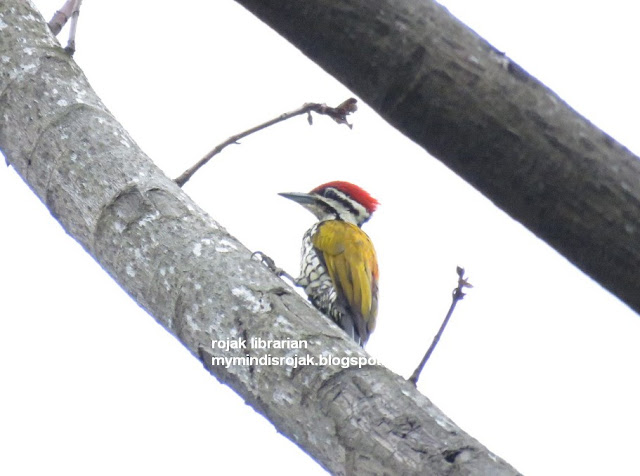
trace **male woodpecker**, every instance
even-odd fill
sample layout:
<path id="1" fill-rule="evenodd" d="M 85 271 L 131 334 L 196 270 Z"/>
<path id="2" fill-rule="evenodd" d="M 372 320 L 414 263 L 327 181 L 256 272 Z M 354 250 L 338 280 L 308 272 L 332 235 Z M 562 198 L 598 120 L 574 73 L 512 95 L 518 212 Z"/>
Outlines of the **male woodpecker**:
<path id="1" fill-rule="evenodd" d="M 307 193 L 281 193 L 280 195 L 298 203 L 314 214 L 319 221 L 306 232 L 303 239 L 300 277 L 295 280 L 296 284 L 303 287 L 309 299 L 315 307 L 333 320 L 363 348 L 375 327 L 378 299 L 378 267 L 375 250 L 370 238 L 359 228 L 367 221 L 378 206 L 378 201 L 358 186 L 345 181 L 334 181 L 319 186 Z"/>

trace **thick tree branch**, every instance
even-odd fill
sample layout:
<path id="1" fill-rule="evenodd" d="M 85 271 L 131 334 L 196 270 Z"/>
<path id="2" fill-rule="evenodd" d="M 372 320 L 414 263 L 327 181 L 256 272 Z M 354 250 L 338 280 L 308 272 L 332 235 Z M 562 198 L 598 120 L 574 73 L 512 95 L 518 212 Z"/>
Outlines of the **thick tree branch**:
<path id="1" fill-rule="evenodd" d="M 8 7 L 0 10 L 0 54 L 4 59 L 0 75 L 0 148 L 10 163 L 63 226 L 141 306 L 190 350 L 216 378 L 230 386 L 285 434 L 334 474 L 459 474 L 514 475 L 516 471 L 458 428 L 408 382 L 380 366 L 366 364 L 363 368 L 326 365 L 308 366 L 212 365 L 212 357 L 244 357 L 248 350 L 211 348 L 211 340 L 258 337 L 274 341 L 305 339 L 309 345 L 307 355 L 367 358 L 367 354 L 258 262 L 251 259 L 251 253 L 207 215 L 144 155 L 102 104 L 73 60 L 62 51 L 39 14 L 23 0 L 4 0 Z M 274 357 L 292 356 L 287 349 L 269 349 Z"/>
<path id="2" fill-rule="evenodd" d="M 449 14 L 445 8 L 431 0 L 310 0 L 303 2 L 288 0 L 236 0 L 272 27 L 371 106 L 390 123 L 439 159 L 489 198 L 634 309 L 640 312 L 640 246 L 640 160 L 629 151 L 575 112 L 555 94 Z"/>

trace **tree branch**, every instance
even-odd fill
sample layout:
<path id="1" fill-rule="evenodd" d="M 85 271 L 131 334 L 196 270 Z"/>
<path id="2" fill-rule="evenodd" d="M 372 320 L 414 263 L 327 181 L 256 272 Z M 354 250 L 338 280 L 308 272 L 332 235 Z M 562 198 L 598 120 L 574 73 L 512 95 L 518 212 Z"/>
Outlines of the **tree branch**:
<path id="1" fill-rule="evenodd" d="M 640 246 L 640 159 L 573 110 L 554 93 L 456 19 L 434 0 L 348 0 L 337 2 L 330 0 L 236 0 L 300 49 L 305 54 L 348 87 L 392 125 L 420 145 L 479 190 L 497 205 L 634 309 L 640 313 Z"/>
<path id="2" fill-rule="evenodd" d="M 303 114 L 307 114 L 309 124 L 312 124 L 312 119 L 311 112 L 315 112 L 322 115 L 326 115 L 330 117 L 339 124 L 345 124 L 351 128 L 352 127 L 347 120 L 347 115 L 357 110 L 356 99 L 350 98 L 336 107 L 330 107 L 325 104 L 313 103 L 306 103 L 301 107 L 258 125 L 238 134 L 232 136 L 214 148 L 195 164 L 180 175 L 175 182 L 181 187 L 203 166 L 212 158 L 228 146 L 232 144 L 237 144 L 239 140 L 252 134 L 276 124 Z"/>
<path id="3" fill-rule="evenodd" d="M 430 346 L 421 361 L 408 380 L 410 382 L 411 382 L 415 387 L 423 369 L 438 343 L 453 313 L 458 302 L 464 298 L 464 288 L 469 288 L 473 287 L 464 276 L 464 269 L 457 266 L 458 284 L 452 293 L 452 302 L 440 328 L 436 334 Z"/>
<path id="4" fill-rule="evenodd" d="M 75 40 L 80 7 L 81 7 L 82 0 L 66 0 L 63 6 L 58 11 L 57 10 L 48 24 L 53 34 L 57 36 L 69 19 L 71 19 L 69 36 L 67 45 L 65 49 L 70 55 L 73 55 L 75 51 Z"/>
<path id="5" fill-rule="evenodd" d="M 51 19 L 48 24 L 53 34 L 56 35 L 61 31 L 64 26 L 71 17 L 74 11 L 77 0 L 66 0 L 64 4 L 60 9 L 56 11 Z"/>
<path id="6" fill-rule="evenodd" d="M 81 4 L 83 0 L 75 0 L 75 4 L 72 13 L 70 25 L 70 29 L 68 41 L 67 45 L 65 49 L 70 55 L 74 55 L 76 48 L 76 38 L 77 26 Z"/>
<path id="7" fill-rule="evenodd" d="M 0 77 L 0 150 L 60 223 L 133 298 L 184 345 L 218 379 L 237 391 L 247 402 L 333 474 L 458 474 L 515 475 L 516 471 L 462 431 L 412 385 L 381 366 L 367 364 L 368 355 L 298 295 L 285 289 L 281 280 L 252 258 L 250 252 L 197 206 L 183 191 L 154 165 L 104 107 L 73 60 L 63 52 L 30 2 L 6 0 L 9 7 L 1 11 L 0 48 L 4 66 Z M 308 358 L 320 359 L 329 349 L 333 355 L 355 357 L 364 367 L 274 365 L 270 366 L 213 365 L 213 358 L 245 357 L 246 350 L 212 348 L 212 340 L 235 339 L 238 335 L 274 341 L 306 340 Z M 287 349 L 269 349 L 278 358 L 290 356 Z"/>

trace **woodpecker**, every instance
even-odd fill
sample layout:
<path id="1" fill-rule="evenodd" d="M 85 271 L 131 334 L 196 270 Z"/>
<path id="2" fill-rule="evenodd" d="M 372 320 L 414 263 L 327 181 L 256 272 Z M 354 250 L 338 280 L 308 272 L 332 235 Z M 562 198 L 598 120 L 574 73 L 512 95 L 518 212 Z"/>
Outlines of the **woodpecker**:
<path id="1" fill-rule="evenodd" d="M 378 300 L 378 266 L 375 250 L 369 237 L 360 227 L 369 219 L 379 203 L 364 190 L 350 182 L 334 181 L 319 186 L 307 193 L 282 193 L 278 194 L 298 203 L 315 215 L 318 220 L 303 236 L 300 276 L 294 280 L 297 285 L 302 287 L 313 305 L 339 325 L 352 338 L 363 348 L 375 328 Z"/>

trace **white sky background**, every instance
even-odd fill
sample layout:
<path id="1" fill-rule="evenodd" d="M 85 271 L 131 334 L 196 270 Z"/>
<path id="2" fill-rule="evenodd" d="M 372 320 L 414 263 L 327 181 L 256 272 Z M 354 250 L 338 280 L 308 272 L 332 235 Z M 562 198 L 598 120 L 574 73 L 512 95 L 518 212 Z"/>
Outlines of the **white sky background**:
<path id="1" fill-rule="evenodd" d="M 386 124 L 361 101 L 352 130 L 317 116 L 312 128 L 301 117 L 259 133 L 226 150 L 186 185 L 185 191 L 250 249 L 262 249 L 293 274 L 297 273 L 301 236 L 314 220 L 308 212 L 277 195 L 278 191 L 306 191 L 330 179 L 355 181 L 380 200 L 382 206 L 365 228 L 378 249 L 381 272 L 379 325 L 366 349 L 392 370 L 407 377 L 419 361 L 448 308 L 457 264 L 464 266 L 475 287 L 460 304 L 418 387 L 462 428 L 527 475 L 567 475 L 638 474 L 640 318 L 438 162 Z M 56 222 L 11 168 L 0 170 L 0 221 L 5 224 L 0 249 L 3 329 L 0 333 L 0 474 L 243 474 L 318 475 L 326 473 L 227 388 L 208 375 L 196 359 L 127 296 Z M 334 105 L 353 95 L 233 1 L 170 2 L 85 1 L 80 18 L 76 59 L 102 100 L 152 159 L 173 178 L 228 136 L 313 100 Z M 636 153 L 640 151 L 637 47 L 640 43 L 636 2 L 452 0 L 444 3 L 452 12 L 555 91 L 572 106 Z M 36 1 L 47 21 L 64 0 L 40 0 Z"/>

